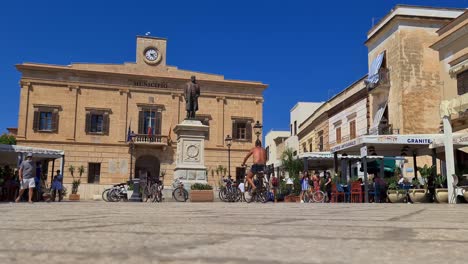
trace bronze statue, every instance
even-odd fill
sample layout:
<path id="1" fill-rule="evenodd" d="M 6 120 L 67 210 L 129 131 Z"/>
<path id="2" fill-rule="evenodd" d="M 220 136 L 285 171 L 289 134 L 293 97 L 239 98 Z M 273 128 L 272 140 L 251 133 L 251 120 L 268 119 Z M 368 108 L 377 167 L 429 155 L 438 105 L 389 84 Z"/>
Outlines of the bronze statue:
<path id="1" fill-rule="evenodd" d="M 187 83 L 186 87 L 185 88 L 185 98 L 187 115 L 186 119 L 194 119 L 196 111 L 198 111 L 198 98 L 200 95 L 200 87 L 196 80 L 196 76 L 191 76 L 191 81 Z"/>

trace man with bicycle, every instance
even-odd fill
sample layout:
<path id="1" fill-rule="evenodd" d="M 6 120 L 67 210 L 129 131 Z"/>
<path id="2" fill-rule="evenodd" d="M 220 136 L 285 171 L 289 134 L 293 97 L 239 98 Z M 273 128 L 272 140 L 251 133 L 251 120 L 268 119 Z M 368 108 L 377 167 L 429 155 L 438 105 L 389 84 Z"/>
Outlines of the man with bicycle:
<path id="1" fill-rule="evenodd" d="M 252 164 L 251 169 L 248 173 L 247 176 L 247 180 L 250 186 L 252 186 L 252 192 L 254 192 L 256 188 L 255 184 L 253 182 L 253 176 L 256 174 L 265 170 L 266 160 L 266 150 L 262 147 L 262 143 L 258 138 L 255 143 L 255 147 L 251 149 L 244 159 L 242 166 L 245 166 L 246 161 L 247 161 L 250 156 L 253 156 L 253 166 Z"/>

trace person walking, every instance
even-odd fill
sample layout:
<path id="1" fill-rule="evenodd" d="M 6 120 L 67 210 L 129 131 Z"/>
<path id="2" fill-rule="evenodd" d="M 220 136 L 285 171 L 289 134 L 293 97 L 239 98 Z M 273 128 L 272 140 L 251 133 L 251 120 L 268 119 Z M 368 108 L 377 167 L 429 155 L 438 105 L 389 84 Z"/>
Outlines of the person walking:
<path id="1" fill-rule="evenodd" d="M 36 167 L 32 159 L 33 156 L 32 153 L 28 153 L 25 160 L 21 163 L 19 169 L 19 173 L 20 189 L 19 194 L 15 201 L 17 203 L 19 202 L 23 194 L 26 189 L 29 189 L 28 195 L 29 203 L 33 203 L 32 201 L 33 193 L 35 186 L 35 179 Z"/>
<path id="2" fill-rule="evenodd" d="M 60 170 L 57 170 L 52 182 L 52 202 L 55 202 L 55 199 L 57 194 L 57 192 L 59 197 L 58 202 L 61 202 L 63 198 L 63 192 L 62 194 L 63 186 L 63 176 L 60 172 Z"/>
<path id="3" fill-rule="evenodd" d="M 330 202 L 332 189 L 332 181 L 331 174 L 328 172 L 326 172 L 325 186 L 326 194 L 327 192 L 328 202 Z"/>
<path id="4" fill-rule="evenodd" d="M 309 190 L 309 181 L 310 179 L 308 174 L 306 170 L 303 174 L 302 172 L 300 173 L 301 179 L 301 188 L 300 199 L 300 203 L 304 203 L 304 195 L 307 195 L 307 193 Z"/>

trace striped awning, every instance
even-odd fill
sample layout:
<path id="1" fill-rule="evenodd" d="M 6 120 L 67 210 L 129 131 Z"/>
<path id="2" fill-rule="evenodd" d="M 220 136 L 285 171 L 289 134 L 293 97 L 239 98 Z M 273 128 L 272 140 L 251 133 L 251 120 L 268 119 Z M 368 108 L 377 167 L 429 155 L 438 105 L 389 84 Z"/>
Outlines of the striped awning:
<path id="1" fill-rule="evenodd" d="M 382 52 L 375 58 L 370 66 L 369 72 L 367 80 L 368 83 L 372 83 L 374 84 L 378 83 L 379 79 L 379 70 L 382 64 L 384 58 L 385 52 Z"/>

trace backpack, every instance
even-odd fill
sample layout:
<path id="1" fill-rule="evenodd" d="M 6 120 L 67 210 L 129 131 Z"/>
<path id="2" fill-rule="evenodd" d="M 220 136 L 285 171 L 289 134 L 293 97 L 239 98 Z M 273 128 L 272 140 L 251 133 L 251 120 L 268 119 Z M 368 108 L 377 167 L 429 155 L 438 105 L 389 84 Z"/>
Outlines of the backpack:
<path id="1" fill-rule="evenodd" d="M 271 183 L 272 181 L 272 186 L 274 187 L 278 187 L 279 183 L 278 178 L 277 177 L 273 177 Z"/>

